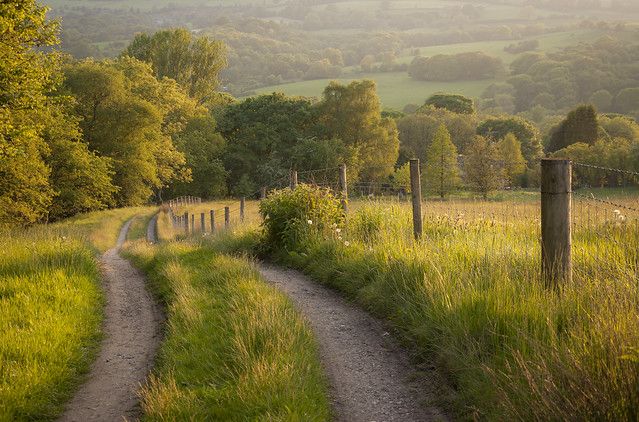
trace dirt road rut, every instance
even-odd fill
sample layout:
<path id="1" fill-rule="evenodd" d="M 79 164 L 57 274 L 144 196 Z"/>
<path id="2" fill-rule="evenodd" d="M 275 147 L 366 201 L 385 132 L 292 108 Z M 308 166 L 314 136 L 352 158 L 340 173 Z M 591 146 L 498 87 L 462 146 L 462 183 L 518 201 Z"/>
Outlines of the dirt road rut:
<path id="1" fill-rule="evenodd" d="M 443 421 L 447 419 L 442 411 L 433 404 L 437 391 L 430 373 L 422 371 L 418 374 L 404 350 L 398 346 L 384 324 L 360 308 L 346 301 L 335 292 L 311 280 L 297 271 L 282 269 L 261 263 L 258 268 L 264 277 L 288 295 L 310 323 L 319 344 L 322 362 L 331 386 L 331 398 L 336 420 L 353 422 L 418 421 Z"/>
<path id="2" fill-rule="evenodd" d="M 103 327 L 104 337 L 99 355 L 93 365 L 86 381 L 69 404 L 66 411 L 60 420 L 64 422 L 73 421 L 81 422 L 90 421 L 119 421 L 137 419 L 140 415 L 137 392 L 151 370 L 156 352 L 161 340 L 162 312 L 146 289 L 144 277 L 125 259 L 120 256 L 118 252 L 125 240 L 131 221 L 122 228 L 116 247 L 106 252 L 101 259 L 104 278 L 103 286 L 106 298 L 105 319 Z"/>

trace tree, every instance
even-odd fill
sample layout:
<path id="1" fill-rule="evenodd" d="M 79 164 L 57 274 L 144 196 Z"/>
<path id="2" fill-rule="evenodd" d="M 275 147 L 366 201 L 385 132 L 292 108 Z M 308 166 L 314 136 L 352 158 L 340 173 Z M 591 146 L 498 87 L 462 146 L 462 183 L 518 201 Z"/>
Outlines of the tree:
<path id="1" fill-rule="evenodd" d="M 426 100 L 424 106 L 432 106 L 432 107 L 445 109 L 454 113 L 463 114 L 475 114 L 475 109 L 474 104 L 472 99 L 456 94 L 434 94 Z"/>
<path id="2" fill-rule="evenodd" d="M 160 79 L 167 77 L 173 79 L 186 88 L 189 95 L 199 101 L 205 101 L 207 97 L 213 94 L 218 84 L 218 74 L 226 65 L 226 54 L 224 44 L 218 41 L 212 41 L 205 37 L 194 38 L 190 31 L 183 29 L 162 30 L 152 35 L 144 34 L 137 34 L 122 55 L 130 56 L 151 64 L 156 77 Z"/>
<path id="3" fill-rule="evenodd" d="M 147 202 L 154 192 L 158 192 L 172 181 L 187 178 L 188 172 L 184 170 L 185 156 L 176 150 L 172 141 L 171 134 L 180 129 L 180 119 L 173 119 L 176 110 L 165 97 L 172 91 L 153 78 L 151 68 L 130 57 L 113 62 L 101 62 L 85 61 L 70 65 L 66 69 L 65 87 L 77 97 L 76 111 L 82 119 L 81 126 L 84 138 L 92 151 L 112 159 L 114 171 L 113 182 L 119 188 L 115 200 L 119 206 L 139 205 Z"/>
<path id="4" fill-rule="evenodd" d="M 459 184 L 459 175 L 457 159 L 457 150 L 455 146 L 452 142 L 449 134 L 444 125 L 440 125 L 427 151 L 427 159 L 425 165 L 425 172 L 423 176 L 425 182 L 425 186 L 429 191 L 437 193 L 442 199 Z"/>
<path id="5" fill-rule="evenodd" d="M 481 194 L 485 200 L 490 192 L 502 186 L 503 178 L 503 169 L 500 163 L 501 158 L 497 146 L 486 138 L 481 136 L 476 136 L 466 149 L 464 157 L 464 170 L 466 182 L 476 191 Z"/>
<path id="6" fill-rule="evenodd" d="M 243 101 L 229 106 L 220 118 L 218 123 L 220 131 L 227 142 L 227 148 L 224 157 L 225 168 L 229 171 L 229 187 L 232 192 L 244 176 L 243 187 L 251 191 L 257 190 L 262 186 L 271 184 L 285 177 L 293 165 L 293 149 L 299 140 L 312 137 L 317 116 L 316 111 L 308 99 L 296 97 L 288 97 L 280 93 L 247 98 Z"/>
<path id="7" fill-rule="evenodd" d="M 591 145 L 598 139 L 599 127 L 596 111 L 592 105 L 582 105 L 571 111 L 563 121 L 557 126 L 551 130 L 549 140 L 546 146 L 547 152 L 555 152 L 577 142 L 582 142 Z"/>
<path id="8" fill-rule="evenodd" d="M 451 112 L 445 109 L 437 109 L 430 106 L 422 106 L 417 113 L 398 119 L 397 124 L 399 132 L 400 142 L 400 153 L 398 162 L 401 164 L 412 158 L 418 158 L 425 162 L 426 158 L 426 151 L 436 132 L 440 125 L 444 124 L 451 137 L 453 144 L 457 147 L 458 151 L 464 150 L 467 143 L 474 137 L 476 130 L 476 119 L 474 115 L 463 115 Z"/>
<path id="9" fill-rule="evenodd" d="M 328 138 L 341 139 L 347 147 L 356 150 L 361 158 L 361 171 L 357 173 L 365 180 L 379 180 L 392 174 L 398 157 L 399 149 L 399 141 L 397 128 L 394 120 L 381 117 L 381 107 L 375 83 L 369 80 L 351 82 L 348 86 L 335 82 L 331 82 L 324 91 L 322 101 L 318 106 L 320 123 L 322 128 L 319 132 L 321 138 Z"/>
<path id="10" fill-rule="evenodd" d="M 32 0 L 8 0 L 0 3 L 0 91 L 0 224 L 16 223 L 21 224 L 31 224 L 45 217 L 54 192 L 49 183 L 50 170 L 43 160 L 50 152 L 42 137 L 41 127 L 38 123 L 39 114 L 46 112 L 48 101 L 47 94 L 54 90 L 58 82 L 59 72 L 58 56 L 40 49 L 57 43 L 57 22 L 46 22 L 46 8 L 39 6 Z"/>
<path id="11" fill-rule="evenodd" d="M 175 136 L 175 144 L 177 149 L 185 155 L 187 167 L 191 169 L 191 180 L 180 180 L 170 185 L 168 191 L 172 196 L 192 195 L 204 198 L 211 198 L 223 196 L 227 193 L 227 172 L 224 167 L 223 156 L 226 146 L 225 140 L 216 130 L 216 122 L 212 117 L 204 115 L 190 120 L 184 129 Z"/>
<path id="12" fill-rule="evenodd" d="M 510 133 L 500 141 L 498 146 L 504 165 L 504 177 L 509 186 L 512 186 L 517 183 L 519 178 L 525 174 L 526 170 L 526 161 L 522 155 L 520 143 L 514 134 Z"/>
<path id="13" fill-rule="evenodd" d="M 543 150 L 538 129 L 531 123 L 523 118 L 512 116 L 504 116 L 502 117 L 491 117 L 482 122 L 478 125 L 476 133 L 481 136 L 494 140 L 499 140 L 504 138 L 510 133 L 514 135 L 521 144 L 521 152 L 530 167 L 543 156 Z"/>

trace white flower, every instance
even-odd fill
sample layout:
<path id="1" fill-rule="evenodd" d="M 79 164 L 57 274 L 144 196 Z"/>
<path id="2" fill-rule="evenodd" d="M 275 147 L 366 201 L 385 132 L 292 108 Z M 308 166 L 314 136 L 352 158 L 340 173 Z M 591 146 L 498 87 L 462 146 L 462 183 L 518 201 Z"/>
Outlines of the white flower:
<path id="1" fill-rule="evenodd" d="M 336 228 L 335 231 L 335 232 L 339 234 L 340 232 L 341 234 L 341 229 L 340 228 Z"/>
<path id="2" fill-rule="evenodd" d="M 619 215 L 619 219 L 621 222 L 625 222 L 626 218 L 624 215 Z"/>
<path id="3" fill-rule="evenodd" d="M 338 236 L 338 240 L 342 240 L 342 237 L 340 236 Z"/>
<path id="4" fill-rule="evenodd" d="M 616 209 L 612 212 L 617 216 L 619 216 L 621 212 L 619 211 L 621 210 Z"/>
<path id="5" fill-rule="evenodd" d="M 310 226 L 311 225 L 313 224 L 312 220 L 308 220 L 307 222 Z"/>
<path id="6" fill-rule="evenodd" d="M 68 238 L 66 236 L 62 236 L 62 240 L 66 240 Z"/>
<path id="7" fill-rule="evenodd" d="M 348 247 L 349 245 L 350 247 L 350 242 L 346 241 L 345 240 L 344 245 Z"/>

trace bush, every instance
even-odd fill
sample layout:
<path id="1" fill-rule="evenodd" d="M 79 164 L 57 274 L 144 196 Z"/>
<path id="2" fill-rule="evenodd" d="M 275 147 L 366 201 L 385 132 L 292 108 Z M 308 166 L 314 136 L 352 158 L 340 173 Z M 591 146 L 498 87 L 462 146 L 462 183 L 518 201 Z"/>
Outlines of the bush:
<path id="1" fill-rule="evenodd" d="M 263 218 L 263 224 L 266 240 L 269 246 L 283 247 L 288 250 L 295 250 L 297 246 L 315 235 L 332 231 L 343 223 L 344 216 L 339 199 L 334 196 L 329 189 L 302 184 L 294 190 L 288 188 L 274 192 L 260 204 L 260 213 Z"/>

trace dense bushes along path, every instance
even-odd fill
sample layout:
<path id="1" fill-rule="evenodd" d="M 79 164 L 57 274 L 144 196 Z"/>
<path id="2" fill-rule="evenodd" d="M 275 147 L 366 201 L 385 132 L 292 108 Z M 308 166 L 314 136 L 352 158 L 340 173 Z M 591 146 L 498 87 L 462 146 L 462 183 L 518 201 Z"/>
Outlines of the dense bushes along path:
<path id="1" fill-rule="evenodd" d="M 105 316 L 103 331 L 105 337 L 98 357 L 94 363 L 87 380 L 69 404 L 60 421 L 115 421 L 123 418 L 132 419 L 139 416 L 139 411 L 137 391 L 146 378 L 152 368 L 155 353 L 160 343 L 161 336 L 162 314 L 159 307 L 145 288 L 145 281 L 142 275 L 123 258 L 118 253 L 124 242 L 131 223 L 129 220 L 122 228 L 116 246 L 105 253 L 101 259 L 104 275 L 104 287 L 106 299 Z"/>

